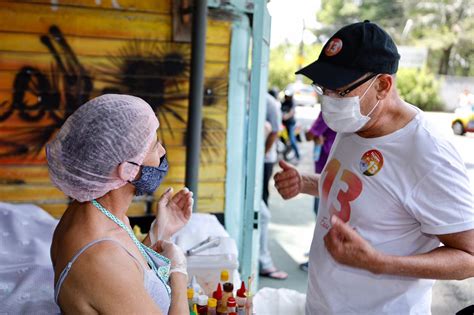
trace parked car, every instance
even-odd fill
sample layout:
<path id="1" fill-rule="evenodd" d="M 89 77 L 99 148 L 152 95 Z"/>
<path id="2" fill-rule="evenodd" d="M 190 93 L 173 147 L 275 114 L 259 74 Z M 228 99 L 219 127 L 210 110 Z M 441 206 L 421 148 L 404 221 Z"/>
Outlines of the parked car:
<path id="1" fill-rule="evenodd" d="M 459 108 L 455 110 L 455 117 L 452 122 L 452 126 L 453 132 L 457 135 L 463 135 L 467 132 L 474 132 L 474 106 L 465 106 Z"/>
<path id="2" fill-rule="evenodd" d="M 312 86 L 308 84 L 305 84 L 301 82 L 297 82 L 288 84 L 284 91 L 292 91 L 294 101 L 296 106 L 314 106 L 317 102 L 317 96 L 316 92 Z"/>

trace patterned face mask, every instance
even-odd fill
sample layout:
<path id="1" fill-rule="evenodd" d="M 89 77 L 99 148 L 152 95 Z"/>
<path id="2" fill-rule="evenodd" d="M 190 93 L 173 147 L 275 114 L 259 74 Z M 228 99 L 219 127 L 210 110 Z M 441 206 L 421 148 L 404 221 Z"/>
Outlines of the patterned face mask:
<path id="1" fill-rule="evenodd" d="M 167 174 L 169 166 L 165 155 L 163 155 L 160 160 L 160 164 L 158 167 L 152 166 L 139 165 L 133 162 L 127 162 L 141 167 L 141 175 L 139 179 L 128 182 L 136 187 L 136 196 L 147 194 L 153 194 L 160 185 L 164 179 Z"/>

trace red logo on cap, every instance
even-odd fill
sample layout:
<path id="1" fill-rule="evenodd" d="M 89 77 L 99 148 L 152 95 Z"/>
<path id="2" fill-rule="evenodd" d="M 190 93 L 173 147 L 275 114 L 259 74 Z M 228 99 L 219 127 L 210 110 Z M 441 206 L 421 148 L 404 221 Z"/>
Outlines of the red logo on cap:
<path id="1" fill-rule="evenodd" d="M 343 44 L 342 40 L 338 38 L 333 38 L 329 43 L 325 49 L 325 55 L 331 57 L 329 56 L 333 56 L 337 54 L 341 51 Z"/>

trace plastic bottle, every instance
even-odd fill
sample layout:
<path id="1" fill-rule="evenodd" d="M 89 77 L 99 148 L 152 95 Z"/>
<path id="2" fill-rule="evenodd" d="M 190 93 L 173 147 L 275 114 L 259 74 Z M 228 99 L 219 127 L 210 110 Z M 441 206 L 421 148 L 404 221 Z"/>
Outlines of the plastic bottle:
<path id="1" fill-rule="evenodd" d="M 190 315 L 198 315 L 197 307 L 195 303 L 193 306 L 192 312 L 191 310 Z"/>
<path id="2" fill-rule="evenodd" d="M 315 162 L 319 161 L 320 155 L 321 155 L 322 145 L 320 144 L 316 144 L 315 142 L 313 150 L 313 159 Z"/>
<path id="3" fill-rule="evenodd" d="M 223 285 L 227 282 L 229 282 L 229 271 L 227 269 L 223 269 L 221 272 L 220 277 L 220 281 L 221 285 Z"/>
<path id="4" fill-rule="evenodd" d="M 197 294 L 202 294 L 203 292 L 203 291 L 197 280 L 196 276 L 193 276 L 190 283 L 188 287 L 192 287 Z"/>
<path id="5" fill-rule="evenodd" d="M 218 312 L 226 314 L 227 310 L 227 302 L 230 297 L 234 298 L 233 297 L 233 284 L 228 282 L 223 285 L 223 287 L 224 291 L 222 299 L 221 309 L 219 310 L 218 308 Z"/>
<path id="6" fill-rule="evenodd" d="M 193 306 L 195 303 L 194 297 L 196 296 L 195 292 L 193 288 L 188 288 L 187 290 L 187 294 L 189 310 L 192 311 L 193 307 Z"/>
<path id="7" fill-rule="evenodd" d="M 253 275 L 248 277 L 248 288 L 246 294 L 245 293 L 247 300 L 246 298 L 245 311 L 245 315 L 253 315 L 253 295 L 251 291 L 253 280 Z"/>
<path id="8" fill-rule="evenodd" d="M 230 315 L 237 315 L 237 306 L 235 298 L 231 297 L 229 297 L 227 301 L 227 314 Z"/>
<path id="9" fill-rule="evenodd" d="M 212 297 L 217 300 L 217 305 L 216 309 L 218 314 L 220 313 L 223 308 L 222 307 L 222 298 L 223 296 L 222 287 L 220 283 L 218 283 L 217 290 L 213 292 L 213 293 Z"/>
<path id="10" fill-rule="evenodd" d="M 216 315 L 217 313 L 217 300 L 214 298 L 209 298 L 207 307 L 208 307 L 207 315 Z"/>
<path id="11" fill-rule="evenodd" d="M 247 298 L 245 308 L 245 315 L 253 315 L 253 296 L 251 292 L 249 290 L 246 295 L 247 295 Z"/>
<path id="12" fill-rule="evenodd" d="M 208 297 L 205 295 L 201 295 L 198 297 L 197 310 L 199 315 L 207 315 L 208 307 L 207 309 L 208 301 Z"/>
<path id="13" fill-rule="evenodd" d="M 237 314 L 240 315 L 245 315 L 246 296 L 246 290 L 245 283 L 246 282 L 242 281 L 241 286 L 239 290 L 238 289 L 236 294 L 237 310 Z"/>

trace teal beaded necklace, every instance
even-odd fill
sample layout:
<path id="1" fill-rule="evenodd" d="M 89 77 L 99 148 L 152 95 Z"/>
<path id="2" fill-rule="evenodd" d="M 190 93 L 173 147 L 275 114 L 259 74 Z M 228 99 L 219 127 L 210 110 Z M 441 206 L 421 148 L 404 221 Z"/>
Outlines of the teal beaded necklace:
<path id="1" fill-rule="evenodd" d="M 148 264 L 152 269 L 165 286 L 169 294 L 171 294 L 171 289 L 168 284 L 170 273 L 170 260 L 167 258 L 159 254 L 150 248 L 140 242 L 136 237 L 132 230 L 113 214 L 94 199 L 91 201 L 93 205 L 105 215 L 119 226 L 126 231 L 141 253 L 146 260 Z M 165 263 L 165 266 L 156 266 L 155 262 L 151 259 L 150 255 L 152 255 Z"/>

